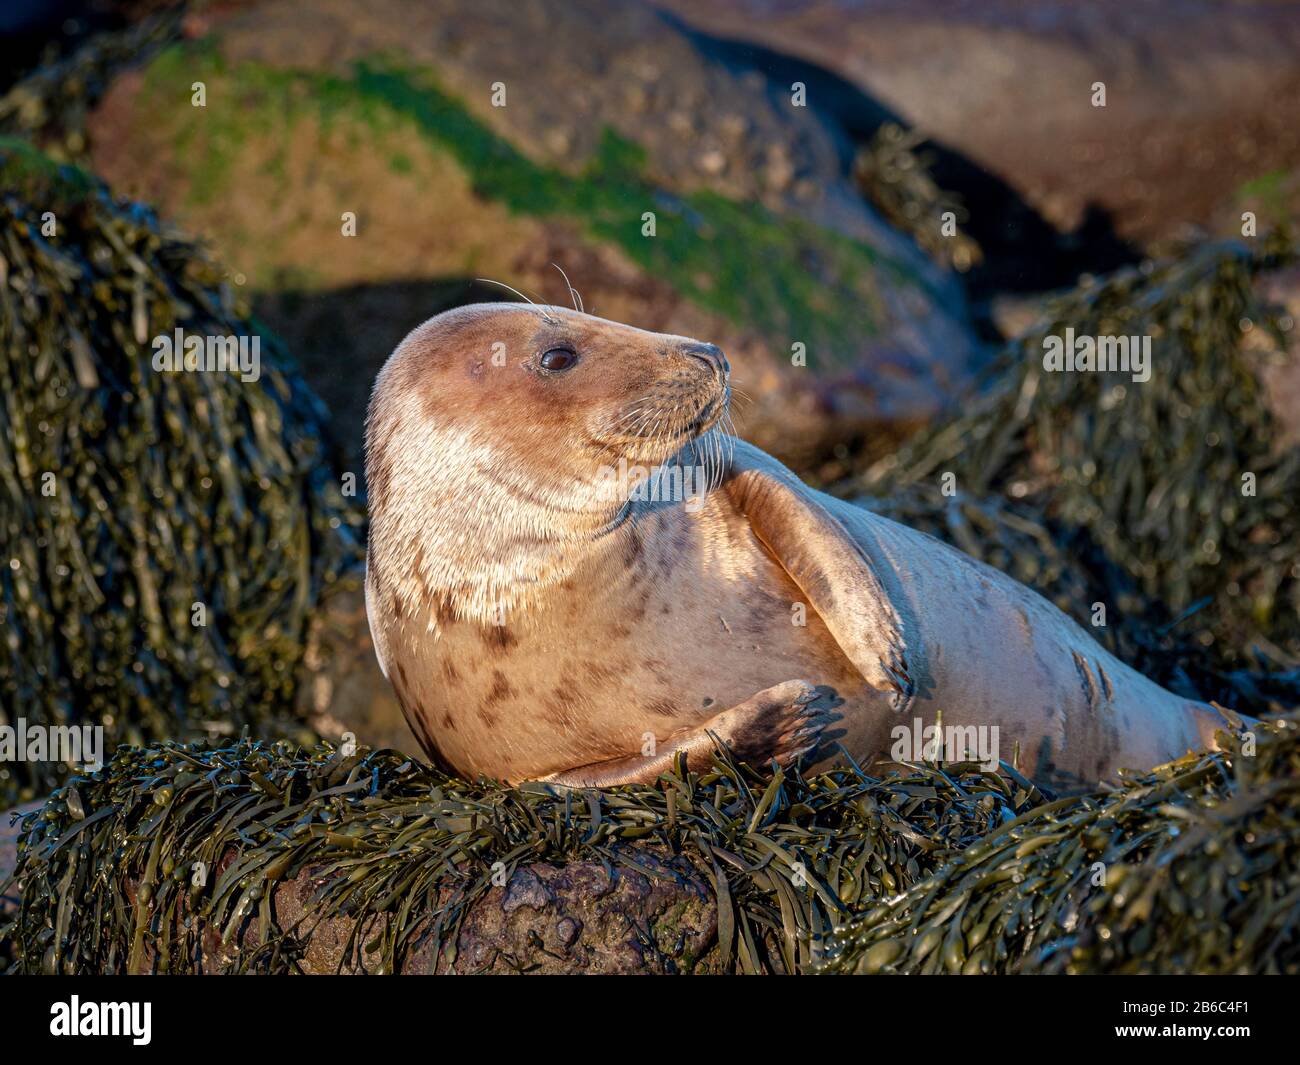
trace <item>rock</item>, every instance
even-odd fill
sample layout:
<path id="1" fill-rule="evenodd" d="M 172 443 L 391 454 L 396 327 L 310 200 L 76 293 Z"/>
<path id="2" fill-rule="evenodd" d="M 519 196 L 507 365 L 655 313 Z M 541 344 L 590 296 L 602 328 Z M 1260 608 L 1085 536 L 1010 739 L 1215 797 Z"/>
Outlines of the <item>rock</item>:
<path id="1" fill-rule="evenodd" d="M 18 901 L 7 882 L 17 865 L 17 844 L 20 833 L 17 819 L 43 806 L 43 800 L 25 804 L 8 811 L 0 812 L 0 889 L 0 920 L 16 909 Z"/>
<path id="2" fill-rule="evenodd" d="M 813 109 L 792 107 L 787 88 L 709 57 L 689 34 L 651 8 L 627 3 L 613 20 L 599 3 L 546 0 L 524 7 L 501 0 L 378 0 L 361 6 L 337 0 L 266 0 L 212 13 L 207 35 L 117 77 L 88 120 L 89 156 L 95 168 L 204 235 L 242 272 L 267 321 L 288 339 L 319 389 L 364 397 L 365 386 L 400 336 L 443 306 L 451 285 L 470 295 L 475 277 L 492 278 L 556 303 L 570 297 L 555 265 L 562 265 L 590 310 L 646 328 L 706 337 L 729 350 L 738 386 L 755 401 L 738 411 L 741 432 L 793 462 L 853 437 L 923 421 L 945 402 L 947 384 L 966 381 L 983 358 L 958 283 L 863 203 L 845 169 L 850 147 L 839 129 Z M 334 407 L 353 465 L 360 466 L 360 416 Z M 897 350 L 917 373 L 899 386 L 897 361 L 882 374 L 881 353 Z M 207 86 L 207 107 L 190 106 L 194 80 Z M 356 238 L 341 236 L 342 212 L 356 213 Z M 646 211 L 657 216 L 655 237 L 641 235 Z M 807 348 L 806 367 L 790 364 L 795 343 Z M 492 106 L 492 84 L 503 86 L 505 106 Z M 815 420 L 799 415 L 808 402 L 819 408 Z"/>
<path id="3" fill-rule="evenodd" d="M 651 974 L 716 972 L 717 909 L 707 883 L 685 867 L 640 854 L 642 865 L 661 871 L 653 878 L 637 870 L 584 861 L 564 865 L 537 863 L 516 869 L 505 886 L 492 888 L 468 907 L 455 941 L 455 948 L 438 955 L 428 940 L 415 948 L 398 970 L 402 974 Z M 347 944 L 355 923 L 347 917 L 328 917 L 317 924 L 308 903 L 326 879 L 319 871 L 310 871 L 277 886 L 272 900 L 281 927 L 289 927 L 305 916 L 313 930 L 299 963 L 305 974 L 376 972 L 379 968 L 379 956 L 358 946 L 358 956 L 348 957 Z M 216 972 L 258 945 L 255 920 L 248 920 L 226 944 L 215 928 L 205 934 L 201 971 Z M 374 941 L 382 932 L 382 923 L 374 921 L 356 934 L 360 944 Z"/>
<path id="4" fill-rule="evenodd" d="M 1294 172 L 1300 165 L 1300 12 L 1295 4 L 1186 0 L 1149 5 L 1120 0 L 1022 2 L 1018 0 L 864 0 L 850 6 L 826 0 L 728 0 L 704 5 L 688 0 L 653 0 L 695 27 L 729 41 L 745 41 L 813 63 L 844 78 L 882 106 L 1009 183 L 1064 232 L 1080 228 L 1091 204 L 1111 215 L 1121 236 L 1141 243 L 1173 234 L 1185 222 L 1204 224 L 1244 183 L 1275 171 Z M 1105 84 L 1105 107 L 1093 107 L 1094 84 Z"/>
<path id="5" fill-rule="evenodd" d="M 1258 284 L 1263 298 L 1286 309 L 1280 324 L 1289 326 L 1286 359 L 1271 361 L 1263 365 L 1260 372 L 1267 400 L 1276 417 L 1281 431 L 1276 442 L 1278 449 L 1300 445 L 1300 266 L 1263 274 Z"/>
<path id="6" fill-rule="evenodd" d="M 438 957 L 428 943 L 413 951 L 399 971 L 406 974 L 455 973 L 627 974 L 716 971 L 717 908 L 709 885 L 684 862 L 643 851 L 636 856 L 639 864 L 660 874 L 653 877 L 634 869 L 583 860 L 567 864 L 537 863 L 518 867 L 504 885 L 493 887 L 468 907 L 454 949 Z M 308 924 L 314 927 L 300 965 L 309 974 L 376 971 L 378 956 L 361 950 L 361 959 L 346 959 L 346 946 L 354 923 L 345 917 L 329 917 L 317 924 L 313 913 Z M 17 910 L 18 898 L 5 883 L 16 867 L 17 825 L 10 822 L 42 806 L 39 801 L 0 814 L 0 954 L 0 961 L 10 954 L 4 936 L 5 920 Z M 329 874 L 310 870 L 274 887 L 274 908 L 282 928 L 309 914 L 310 900 Z M 215 927 L 204 933 L 201 971 L 217 971 L 243 951 L 257 947 L 256 920 L 249 919 L 226 944 Z M 231 850 L 212 873 L 217 877 L 236 857 Z M 373 940 L 380 930 L 371 927 L 360 938 L 363 943 Z"/>
<path id="7" fill-rule="evenodd" d="M 719 148 L 708 148 L 702 152 L 698 158 L 698 164 L 701 170 L 706 173 L 715 175 L 720 174 L 727 168 L 727 162 L 725 154 Z"/>
<path id="8" fill-rule="evenodd" d="M 349 737 L 360 745 L 419 753 L 419 747 L 406 722 L 391 685 L 383 675 L 375 655 L 364 603 L 364 565 L 346 574 L 324 594 L 311 615 L 297 690 L 298 708 L 304 720 L 320 735 L 337 743 Z"/>

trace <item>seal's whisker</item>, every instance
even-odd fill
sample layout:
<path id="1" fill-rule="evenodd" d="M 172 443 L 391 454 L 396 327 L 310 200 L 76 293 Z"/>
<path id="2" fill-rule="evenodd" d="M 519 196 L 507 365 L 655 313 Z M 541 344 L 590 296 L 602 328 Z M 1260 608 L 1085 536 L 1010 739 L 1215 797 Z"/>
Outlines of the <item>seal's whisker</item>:
<path id="1" fill-rule="evenodd" d="M 715 430 L 715 445 L 717 449 L 717 462 L 713 477 L 710 482 L 710 488 L 715 488 L 721 485 L 725 472 L 730 465 L 734 456 L 734 439 L 725 427 L 725 422 L 730 419 L 724 414 L 724 423 Z"/>
<path id="2" fill-rule="evenodd" d="M 646 442 L 646 447 L 653 452 L 657 449 L 663 438 L 668 414 L 657 401 L 652 401 L 653 404 L 647 412 L 647 417 L 641 419 L 637 427 L 637 432 Z"/>
<path id="3" fill-rule="evenodd" d="M 526 302 L 532 305 L 536 305 L 534 301 L 522 292 L 515 288 L 507 284 L 492 279 L 482 278 L 475 278 L 476 282 L 491 284 L 496 285 L 509 291 L 517 295 Z"/>
<path id="4" fill-rule="evenodd" d="M 574 309 L 580 313 L 583 313 L 582 301 L 580 295 L 569 280 L 564 270 L 557 263 L 553 262 L 551 265 L 559 271 L 565 282 L 571 297 Z"/>
<path id="5" fill-rule="evenodd" d="M 638 413 L 637 417 L 629 422 L 623 429 L 626 435 L 631 436 L 640 436 L 644 431 L 646 426 L 651 418 L 655 417 L 657 410 L 653 407 L 650 407 Z"/>
<path id="6" fill-rule="evenodd" d="M 752 397 L 746 392 L 733 384 L 729 384 L 728 387 L 731 398 L 741 400 L 748 405 L 752 405 L 754 401 Z"/>
<path id="7" fill-rule="evenodd" d="M 638 425 L 643 424 L 648 416 L 654 412 L 648 406 L 656 402 L 653 396 L 643 396 L 627 407 L 623 408 L 608 424 L 611 432 L 624 432 L 632 436 L 634 431 L 634 423 Z"/>
<path id="8" fill-rule="evenodd" d="M 644 397 L 626 411 L 624 424 L 629 426 L 634 422 L 642 422 L 655 411 L 650 397 Z"/>
<path id="9" fill-rule="evenodd" d="M 649 447 L 652 454 L 657 454 L 661 445 L 668 438 L 665 430 L 667 426 L 667 413 L 661 409 L 655 411 L 656 416 L 652 424 L 652 430 L 650 434 Z"/>
<path id="10" fill-rule="evenodd" d="M 734 443 L 736 432 L 736 428 L 730 407 L 728 405 L 724 410 L 719 422 L 722 434 L 729 442 L 731 447 L 734 449 Z"/>
<path id="11" fill-rule="evenodd" d="M 531 306 L 536 307 L 543 320 L 550 324 L 559 324 L 559 320 L 547 313 L 544 305 L 539 304 L 524 293 L 509 285 L 492 279 L 484 278 L 475 278 L 477 282 L 497 285 L 517 295 Z"/>

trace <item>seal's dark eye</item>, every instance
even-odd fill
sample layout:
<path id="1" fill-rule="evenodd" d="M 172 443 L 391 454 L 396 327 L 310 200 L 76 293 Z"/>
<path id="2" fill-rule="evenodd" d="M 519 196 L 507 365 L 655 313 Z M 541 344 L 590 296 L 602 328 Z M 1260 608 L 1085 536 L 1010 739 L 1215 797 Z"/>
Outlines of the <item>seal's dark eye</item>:
<path id="1" fill-rule="evenodd" d="M 561 348 L 556 348 L 547 351 L 541 356 L 540 363 L 541 367 L 548 371 L 557 372 L 569 369 L 578 361 L 575 353 L 567 349 Z"/>

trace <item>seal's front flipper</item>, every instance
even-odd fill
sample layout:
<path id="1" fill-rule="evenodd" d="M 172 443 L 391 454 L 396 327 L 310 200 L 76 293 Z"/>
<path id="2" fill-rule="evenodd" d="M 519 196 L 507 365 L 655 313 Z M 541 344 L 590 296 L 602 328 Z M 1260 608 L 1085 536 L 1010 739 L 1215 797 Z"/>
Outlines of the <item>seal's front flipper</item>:
<path id="1" fill-rule="evenodd" d="M 709 719 L 700 726 L 672 734 L 652 755 L 625 757 L 579 767 L 542 778 L 546 782 L 576 787 L 605 787 L 634 783 L 654 783 L 662 773 L 671 772 L 678 756 L 685 753 L 689 770 L 700 771 L 707 767 L 716 745 L 715 738 L 728 746 L 736 759 L 758 766 L 775 759 L 781 765 L 790 764 L 817 745 L 820 734 L 828 722 L 833 695 L 802 680 L 792 680 L 766 689 Z"/>
<path id="2" fill-rule="evenodd" d="M 780 463 L 750 445 L 737 440 L 734 458 L 721 487 L 735 508 L 746 517 L 755 535 L 803 592 L 849 660 L 872 687 L 905 698 L 913 694 L 913 681 L 909 674 L 901 620 L 884 589 L 869 557 L 836 517 L 818 501 L 810 489 Z"/>

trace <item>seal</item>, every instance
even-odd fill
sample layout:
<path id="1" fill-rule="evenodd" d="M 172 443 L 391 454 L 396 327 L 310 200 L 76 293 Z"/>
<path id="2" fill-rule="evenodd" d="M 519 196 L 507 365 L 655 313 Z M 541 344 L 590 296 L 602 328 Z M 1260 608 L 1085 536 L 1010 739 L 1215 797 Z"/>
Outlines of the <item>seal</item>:
<path id="1" fill-rule="evenodd" d="M 560 307 L 510 303 L 464 306 L 430 319 L 404 339 L 379 372 L 368 409 L 366 440 L 370 521 L 365 599 L 376 652 L 420 744 L 436 763 L 461 774 L 593 786 L 652 781 L 683 755 L 693 768 L 707 764 L 717 738 L 750 763 L 806 761 L 817 768 L 849 755 L 862 765 L 930 756 L 1011 762 L 1045 784 L 1080 787 L 1211 745 L 1226 721 L 1212 707 L 1171 694 L 1107 653 L 1081 628 L 1033 591 L 931 537 L 809 488 L 770 456 L 726 433 L 730 367 L 719 348 L 690 338 L 652 333 Z"/>

